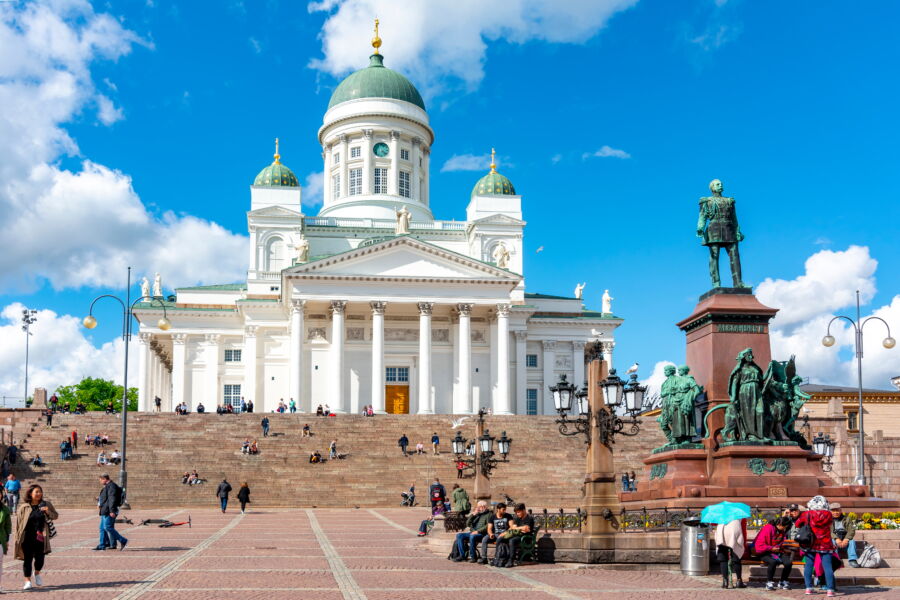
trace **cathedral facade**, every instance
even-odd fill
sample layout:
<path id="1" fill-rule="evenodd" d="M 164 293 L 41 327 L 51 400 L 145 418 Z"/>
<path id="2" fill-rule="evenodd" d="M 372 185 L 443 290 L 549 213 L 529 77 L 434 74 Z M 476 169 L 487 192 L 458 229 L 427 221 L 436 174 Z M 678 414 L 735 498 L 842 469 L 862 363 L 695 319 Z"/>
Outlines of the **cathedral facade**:
<path id="1" fill-rule="evenodd" d="M 605 312 L 586 310 L 581 299 L 525 292 L 522 198 L 493 164 L 471 191 L 464 221 L 434 219 L 430 205 L 430 149 L 436 140 L 421 95 L 406 77 L 387 68 L 377 46 L 368 66 L 346 77 L 333 92 L 318 135 L 324 158 L 324 202 L 317 215 L 303 214 L 298 177 L 281 162 L 277 147 L 274 162 L 259 173 L 250 188 L 248 271 L 243 283 L 180 288 L 164 302 L 171 329 L 162 332 L 155 324 L 164 314 L 158 303 L 141 303 L 134 312 L 139 320 L 140 410 L 153 410 L 156 396 L 167 411 L 184 401 L 193 410 L 201 401 L 209 411 L 226 402 L 239 408 L 242 398 L 254 401 L 256 411 L 273 411 L 279 403 L 294 400 L 302 413 L 326 404 L 336 413 L 356 412 L 371 404 L 376 413 L 472 413 L 485 406 L 497 414 L 555 414 L 549 388 L 563 374 L 579 385 L 584 379 L 585 344 L 599 338 L 608 361 L 612 359 L 614 331 L 621 322 L 604 301 Z"/>

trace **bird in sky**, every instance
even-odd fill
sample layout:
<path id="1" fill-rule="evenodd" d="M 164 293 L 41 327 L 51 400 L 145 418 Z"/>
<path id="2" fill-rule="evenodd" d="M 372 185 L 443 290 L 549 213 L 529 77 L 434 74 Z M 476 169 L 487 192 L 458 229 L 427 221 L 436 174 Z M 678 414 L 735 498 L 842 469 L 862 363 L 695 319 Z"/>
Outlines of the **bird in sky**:
<path id="1" fill-rule="evenodd" d="M 628 374 L 633 373 L 638 371 L 639 363 L 635 362 L 631 367 L 630 366 L 626 372 L 626 374 Z"/>
<path id="2" fill-rule="evenodd" d="M 544 250 L 544 246 L 542 245 L 536 249 L 536 253 L 539 253 L 543 251 Z"/>
<path id="3" fill-rule="evenodd" d="M 452 425 L 451 429 L 457 429 L 457 428 L 462 426 L 465 421 L 470 418 L 469 416 L 465 416 L 458 419 L 454 419 L 451 421 Z"/>

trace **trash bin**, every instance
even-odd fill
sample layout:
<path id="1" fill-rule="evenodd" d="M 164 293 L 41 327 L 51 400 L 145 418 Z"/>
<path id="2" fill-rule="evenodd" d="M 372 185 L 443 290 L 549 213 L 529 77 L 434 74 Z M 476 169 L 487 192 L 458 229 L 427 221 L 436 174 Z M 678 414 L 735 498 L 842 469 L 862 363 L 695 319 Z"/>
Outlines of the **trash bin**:
<path id="1" fill-rule="evenodd" d="M 684 575 L 693 576 L 704 576 L 708 574 L 710 566 L 710 552 L 709 529 L 708 525 L 702 524 L 698 518 L 683 520 L 681 531 L 681 570 Z"/>

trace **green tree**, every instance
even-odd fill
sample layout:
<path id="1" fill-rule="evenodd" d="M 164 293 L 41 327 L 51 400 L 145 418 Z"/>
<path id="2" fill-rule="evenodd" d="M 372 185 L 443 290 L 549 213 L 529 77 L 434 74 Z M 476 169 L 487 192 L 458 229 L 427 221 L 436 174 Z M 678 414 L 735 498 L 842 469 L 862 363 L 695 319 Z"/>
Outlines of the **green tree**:
<path id="1" fill-rule="evenodd" d="M 121 401 L 123 393 L 123 387 L 109 380 L 88 377 L 83 379 L 77 384 L 58 387 L 56 391 L 60 404 L 70 403 L 72 410 L 80 402 L 84 404 L 89 411 L 101 411 L 106 409 L 108 403 L 112 401 L 116 411 L 121 411 Z M 138 407 L 138 389 L 131 386 L 128 391 L 128 411 L 136 411 Z"/>

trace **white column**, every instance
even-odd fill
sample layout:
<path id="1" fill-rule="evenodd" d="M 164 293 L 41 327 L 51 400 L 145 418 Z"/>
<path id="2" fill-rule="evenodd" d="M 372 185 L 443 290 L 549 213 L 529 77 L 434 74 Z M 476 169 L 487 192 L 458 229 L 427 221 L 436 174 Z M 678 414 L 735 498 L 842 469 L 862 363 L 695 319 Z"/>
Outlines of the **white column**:
<path id="1" fill-rule="evenodd" d="M 373 129 L 364 129 L 364 142 L 361 151 L 363 154 L 363 165 L 362 188 L 364 195 L 368 195 L 373 193 Z"/>
<path id="2" fill-rule="evenodd" d="M 289 398 L 293 398 L 301 412 L 305 412 L 309 410 L 306 406 L 302 396 L 303 384 L 302 380 L 303 366 L 304 309 L 305 301 L 301 300 L 293 300 L 291 307 L 290 347 L 289 384 Z"/>
<path id="3" fill-rule="evenodd" d="M 615 345 L 615 341 L 609 341 L 605 342 L 602 342 L 602 349 L 603 359 L 608 365 L 609 369 L 613 369 L 613 352 Z"/>
<path id="4" fill-rule="evenodd" d="M 419 185 L 420 171 L 419 162 L 421 154 L 421 139 L 415 136 L 412 140 L 411 156 L 412 164 L 412 178 L 410 183 L 411 191 L 410 189 L 411 199 L 421 201 L 419 195 L 420 183 Z"/>
<path id="5" fill-rule="evenodd" d="M 580 389 L 585 384 L 585 355 L 584 351 L 586 342 L 577 340 L 573 342 L 573 379 L 571 383 Z"/>
<path id="6" fill-rule="evenodd" d="M 204 400 L 206 404 L 205 407 L 207 411 L 212 411 L 219 403 L 219 374 L 220 340 L 221 336 L 218 334 L 208 334 L 205 336 L 206 346 L 206 382 L 207 392 Z"/>
<path id="7" fill-rule="evenodd" d="M 371 360 L 372 378 L 371 403 L 373 410 L 377 415 L 386 413 L 385 400 L 384 332 L 384 316 L 387 303 L 382 301 L 374 301 L 370 303 L 372 311 L 372 356 Z"/>
<path id="8" fill-rule="evenodd" d="M 512 413 L 510 406 L 509 381 L 509 318 L 510 304 L 499 304 L 497 308 L 497 363 L 498 367 L 497 388 L 497 403 L 494 408 L 494 414 L 507 415 Z"/>
<path id="9" fill-rule="evenodd" d="M 553 399 L 548 388 L 557 384 L 557 382 L 554 376 L 555 360 L 556 341 L 552 341 L 544 340 L 542 344 L 543 353 L 542 358 L 543 382 L 541 394 L 543 410 L 542 414 L 547 415 L 552 415 L 556 413 Z"/>
<path id="10" fill-rule="evenodd" d="M 340 187 L 339 185 L 340 198 L 347 197 L 349 190 L 348 168 L 349 154 L 348 139 L 347 135 L 343 134 L 340 137 Z"/>
<path id="11" fill-rule="evenodd" d="M 257 326 L 247 326 L 244 331 L 244 344 L 242 352 L 242 360 L 245 369 L 244 380 L 241 390 L 241 395 L 248 401 L 253 401 L 255 412 L 265 412 L 264 399 L 257 397 L 258 386 L 257 377 Z"/>
<path id="12" fill-rule="evenodd" d="M 152 375 L 152 380 L 151 391 L 148 397 L 150 404 L 147 409 L 150 411 L 155 411 L 155 397 L 163 398 L 162 369 L 163 371 L 162 360 L 155 350 L 151 353 Z"/>
<path id="13" fill-rule="evenodd" d="M 182 333 L 178 333 L 172 335 L 173 343 L 172 370 L 171 382 L 172 380 L 172 387 L 171 404 L 173 408 L 185 401 L 185 375 L 186 347 L 187 335 Z"/>
<path id="14" fill-rule="evenodd" d="M 429 302 L 419 302 L 418 307 L 420 314 L 419 351 L 418 406 L 418 414 L 434 414 L 434 409 L 432 401 L 431 384 L 431 317 L 434 303 Z"/>
<path id="15" fill-rule="evenodd" d="M 344 312 L 347 302 L 342 300 L 331 301 L 332 322 L 331 363 L 330 367 L 331 389 L 335 404 L 330 408 L 337 413 L 346 413 L 348 408 L 344 392 L 344 375 L 343 371 L 344 345 Z"/>
<path id="16" fill-rule="evenodd" d="M 516 414 L 522 415 L 527 414 L 527 401 L 526 388 L 527 384 L 526 369 L 526 349 L 527 331 L 522 330 L 514 331 L 516 343 L 516 385 L 515 396 L 516 400 L 514 404 Z"/>
<path id="17" fill-rule="evenodd" d="M 458 385 L 459 391 L 456 403 L 453 410 L 454 414 L 472 414 L 474 410 L 472 405 L 471 362 L 471 318 L 472 304 L 456 304 L 459 315 L 459 332 L 457 337 L 458 353 Z"/>
<path id="18" fill-rule="evenodd" d="M 390 133 L 390 158 L 391 156 L 388 187 L 388 194 L 396 196 L 399 195 L 399 172 L 400 150 L 399 146 L 400 132 L 393 129 Z"/>
<path id="19" fill-rule="evenodd" d="M 430 147 L 425 147 L 423 150 L 424 159 L 423 166 L 423 197 L 421 200 L 426 206 L 430 206 L 430 180 L 429 182 L 430 174 Z"/>
<path id="20" fill-rule="evenodd" d="M 148 396 L 151 392 L 150 379 L 151 370 L 149 362 L 149 344 L 151 340 L 151 334 L 147 333 L 139 333 L 138 337 L 139 347 L 139 394 L 138 411 L 149 411 L 152 403 L 152 396 Z"/>
<path id="21" fill-rule="evenodd" d="M 327 144 L 324 148 L 324 159 L 323 182 L 323 206 L 328 206 L 332 199 L 333 192 L 332 187 L 333 148 L 333 144 Z"/>

